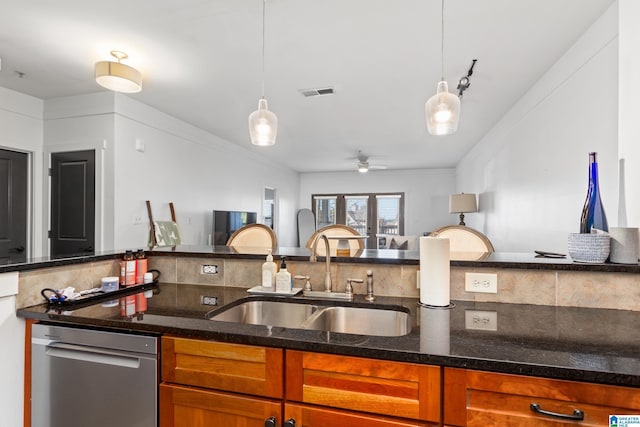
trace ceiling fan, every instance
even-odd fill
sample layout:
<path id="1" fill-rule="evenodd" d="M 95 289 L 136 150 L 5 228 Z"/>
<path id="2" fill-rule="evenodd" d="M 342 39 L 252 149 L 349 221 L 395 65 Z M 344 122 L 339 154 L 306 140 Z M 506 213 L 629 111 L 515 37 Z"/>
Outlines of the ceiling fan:
<path id="1" fill-rule="evenodd" d="M 349 159 L 355 161 L 357 166 L 357 171 L 361 173 L 366 173 L 370 170 L 382 170 L 387 169 L 387 165 L 373 164 L 369 163 L 369 156 L 363 154 L 362 151 L 358 150 L 357 157 Z"/>

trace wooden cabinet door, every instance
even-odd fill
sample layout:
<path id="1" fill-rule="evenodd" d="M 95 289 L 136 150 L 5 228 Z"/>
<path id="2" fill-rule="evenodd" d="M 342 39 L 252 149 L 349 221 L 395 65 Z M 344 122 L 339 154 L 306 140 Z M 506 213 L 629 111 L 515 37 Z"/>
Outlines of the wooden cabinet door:
<path id="1" fill-rule="evenodd" d="M 285 413 L 284 420 L 293 420 L 296 427 L 315 427 L 338 426 L 361 427 L 415 427 L 438 426 L 436 424 L 420 421 L 404 420 L 381 416 L 377 416 L 340 410 L 287 403 L 285 406 Z"/>
<path id="2" fill-rule="evenodd" d="M 551 379 L 450 368 L 444 368 L 444 420 L 446 424 L 465 427 L 518 426 L 526 427 L 561 426 L 609 426 L 608 415 L 640 414 L 640 389 Z M 537 405 L 540 410 L 553 413 L 546 414 L 532 410 L 532 404 Z M 576 410 L 580 411 L 579 419 L 568 419 L 569 416 L 577 416 Z"/>
<path id="3" fill-rule="evenodd" d="M 202 340 L 178 338 L 164 336 L 162 340 L 162 380 L 166 382 L 241 393 L 280 399 L 283 397 L 283 350 L 279 349 Z"/>
<path id="4" fill-rule="evenodd" d="M 162 383 L 160 387 L 160 427 L 214 427 L 227 426 L 264 427 L 265 421 L 271 417 L 276 417 L 276 425 L 281 425 L 282 406 L 281 402 L 195 388 Z"/>
<path id="5" fill-rule="evenodd" d="M 333 355 L 286 350 L 286 400 L 297 402 L 378 414 L 401 418 L 408 418 L 438 423 L 440 419 L 440 390 L 441 368 L 436 366 L 396 362 L 364 358 Z"/>

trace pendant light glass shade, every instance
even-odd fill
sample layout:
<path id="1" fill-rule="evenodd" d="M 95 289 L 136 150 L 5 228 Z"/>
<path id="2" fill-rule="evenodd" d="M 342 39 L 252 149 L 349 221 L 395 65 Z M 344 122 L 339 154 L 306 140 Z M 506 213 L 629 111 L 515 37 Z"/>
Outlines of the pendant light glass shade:
<path id="1" fill-rule="evenodd" d="M 249 123 L 250 138 L 253 145 L 262 146 L 270 146 L 275 144 L 277 132 L 277 118 L 275 114 L 268 110 L 267 102 L 264 96 L 265 90 L 264 91 L 265 59 L 265 20 L 266 0 L 263 0 L 262 17 L 262 95 L 259 101 L 258 109 L 250 114 L 248 121 Z"/>
<path id="2" fill-rule="evenodd" d="M 111 55 L 116 58 L 118 62 L 108 61 L 100 61 L 95 64 L 95 79 L 98 84 L 110 90 L 126 93 L 134 93 L 142 91 L 142 80 L 140 72 L 136 69 L 120 62 L 123 59 L 127 59 L 127 54 L 119 51 L 111 51 Z"/>
<path id="3" fill-rule="evenodd" d="M 447 82 L 443 80 L 438 83 L 437 88 L 437 93 L 426 102 L 425 107 L 426 120 L 429 133 L 433 135 L 446 135 L 454 133 L 457 131 L 460 114 L 460 99 L 454 94 L 448 92 L 448 86 Z"/>
<path id="4" fill-rule="evenodd" d="M 460 98 L 454 94 L 449 93 L 448 89 L 448 85 L 444 77 L 444 72 L 445 68 L 444 63 L 444 27 L 445 23 L 444 18 L 444 0 L 442 0 L 441 5 L 441 66 L 442 76 L 441 81 L 438 81 L 436 94 L 429 98 L 425 105 L 425 115 L 427 124 L 428 132 L 433 135 L 446 135 L 454 133 L 457 131 L 460 114 Z"/>
<path id="5" fill-rule="evenodd" d="M 249 115 L 249 124 L 250 136 L 252 144 L 260 146 L 267 146 L 274 145 L 277 133 L 277 118 L 275 114 L 269 110 L 268 111 L 267 101 L 263 96 L 259 101 L 258 109 Z"/>

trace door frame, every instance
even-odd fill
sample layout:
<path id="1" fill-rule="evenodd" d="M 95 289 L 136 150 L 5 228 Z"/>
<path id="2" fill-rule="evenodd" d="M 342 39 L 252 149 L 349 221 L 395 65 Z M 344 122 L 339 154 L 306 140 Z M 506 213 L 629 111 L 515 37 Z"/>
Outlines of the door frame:
<path id="1" fill-rule="evenodd" d="M 34 154 L 32 151 L 24 150 L 13 147 L 0 145 L 0 149 L 17 152 L 27 155 L 27 190 L 26 199 L 27 203 L 26 218 L 26 245 L 25 254 L 28 259 L 34 257 L 35 239 L 35 235 L 34 228 L 35 224 L 34 209 L 35 204 L 34 177 Z"/>
<path id="2" fill-rule="evenodd" d="M 94 247 L 96 253 L 109 249 L 114 250 L 114 209 L 105 212 L 105 162 L 107 147 L 107 140 L 101 140 L 88 144 L 84 143 L 80 145 L 70 144 L 61 144 L 44 148 L 44 174 L 43 230 L 42 243 L 45 256 L 51 256 L 51 246 L 48 232 L 51 228 L 51 178 L 48 171 L 52 166 L 52 153 L 56 153 L 95 150 L 95 225 L 94 230 L 95 242 Z M 110 227 L 105 227 L 105 218 L 108 224 L 110 219 Z M 113 181 L 110 186 L 113 195 Z M 113 205 L 113 196 L 110 203 Z"/>

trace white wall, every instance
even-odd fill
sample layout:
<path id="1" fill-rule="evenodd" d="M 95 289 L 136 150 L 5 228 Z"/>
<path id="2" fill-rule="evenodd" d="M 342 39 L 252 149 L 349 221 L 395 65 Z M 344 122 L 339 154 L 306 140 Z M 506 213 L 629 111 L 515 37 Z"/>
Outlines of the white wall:
<path id="1" fill-rule="evenodd" d="M 588 153 L 595 150 L 598 154 L 601 192 L 610 227 L 618 224 L 618 148 L 617 144 L 618 126 L 618 11 L 616 2 L 503 117 L 462 160 L 457 167 L 457 191 L 478 193 L 480 214 L 469 216 L 468 225 L 486 233 L 498 252 L 527 252 L 539 249 L 566 252 L 567 233 L 579 231 L 581 210 L 586 196 L 588 179 Z"/>
<path id="2" fill-rule="evenodd" d="M 42 245 L 40 237 L 43 233 L 42 225 L 43 169 L 42 161 L 43 139 L 42 120 L 43 104 L 42 100 L 7 89 L 0 87 L 0 148 L 22 152 L 30 154 L 30 166 L 33 172 L 31 176 L 31 197 L 29 201 L 29 209 L 34 225 L 29 231 L 28 241 L 31 256 L 42 256 Z"/>
<path id="3" fill-rule="evenodd" d="M 208 244 L 213 209 L 257 211 L 261 215 L 263 190 L 265 186 L 276 188 L 279 205 L 276 229 L 281 246 L 293 246 L 295 242 L 295 213 L 297 209 L 298 185 L 298 173 L 266 160 L 242 148 L 125 96 L 120 94 L 102 93 L 47 100 L 45 104 L 45 152 L 96 148 L 97 243 L 96 247 L 103 249 L 143 248 L 148 242 L 148 219 L 145 201 L 150 199 L 155 220 L 170 220 L 168 202 L 173 201 L 183 243 L 191 245 Z M 136 151 L 136 141 L 144 145 L 144 151 Z M 134 218 L 140 218 L 142 222 L 135 224 Z"/>
<path id="4" fill-rule="evenodd" d="M 293 246 L 295 242 L 295 218 L 298 196 L 298 173 L 267 160 L 242 147 L 235 145 L 124 96 L 118 96 L 117 100 L 115 201 L 116 247 L 123 248 L 138 246 L 148 238 L 146 223 L 147 214 L 144 200 L 150 199 L 155 219 L 170 219 L 168 202 L 173 200 L 183 244 L 207 244 L 211 233 L 212 209 L 256 211 L 261 216 L 264 187 L 271 187 L 277 190 L 278 206 L 276 230 L 280 246 Z M 133 225 L 134 216 L 145 217 L 145 226 Z M 136 139 L 144 143 L 145 152 L 135 151 Z"/>
<path id="5" fill-rule="evenodd" d="M 95 247 L 97 251 L 115 249 L 115 241 L 113 215 L 109 208 L 112 204 L 115 142 L 114 131 L 114 94 L 103 92 L 93 94 L 45 100 L 44 120 L 44 157 L 45 167 L 50 167 L 51 153 L 70 151 L 95 150 L 96 204 L 95 239 Z M 50 223 L 49 194 L 47 190 L 43 198 L 45 211 L 43 215 L 45 231 Z M 45 253 L 48 253 L 48 238 L 42 235 Z M 48 189 L 48 176 L 44 187 Z"/>
<path id="6" fill-rule="evenodd" d="M 638 118 L 640 114 L 640 57 L 637 50 L 640 45 L 640 27 L 637 22 L 640 17 L 640 3 L 636 0 L 619 0 L 619 52 L 620 58 L 619 87 L 618 91 L 619 99 L 619 157 L 624 163 L 624 172 L 621 178 L 621 192 L 622 208 L 620 214 L 620 225 L 624 225 L 636 227 L 640 226 L 640 195 L 638 191 L 638 183 L 640 183 L 640 122 Z"/>
<path id="7" fill-rule="evenodd" d="M 455 171 L 451 169 L 418 169 L 414 170 L 373 171 L 363 174 L 356 172 L 312 173 L 300 173 L 300 208 L 312 209 L 311 194 L 336 193 L 405 192 L 405 235 L 421 235 L 427 231 L 431 231 L 443 225 L 457 224 L 457 216 L 448 213 L 448 196 L 455 191 Z"/>

